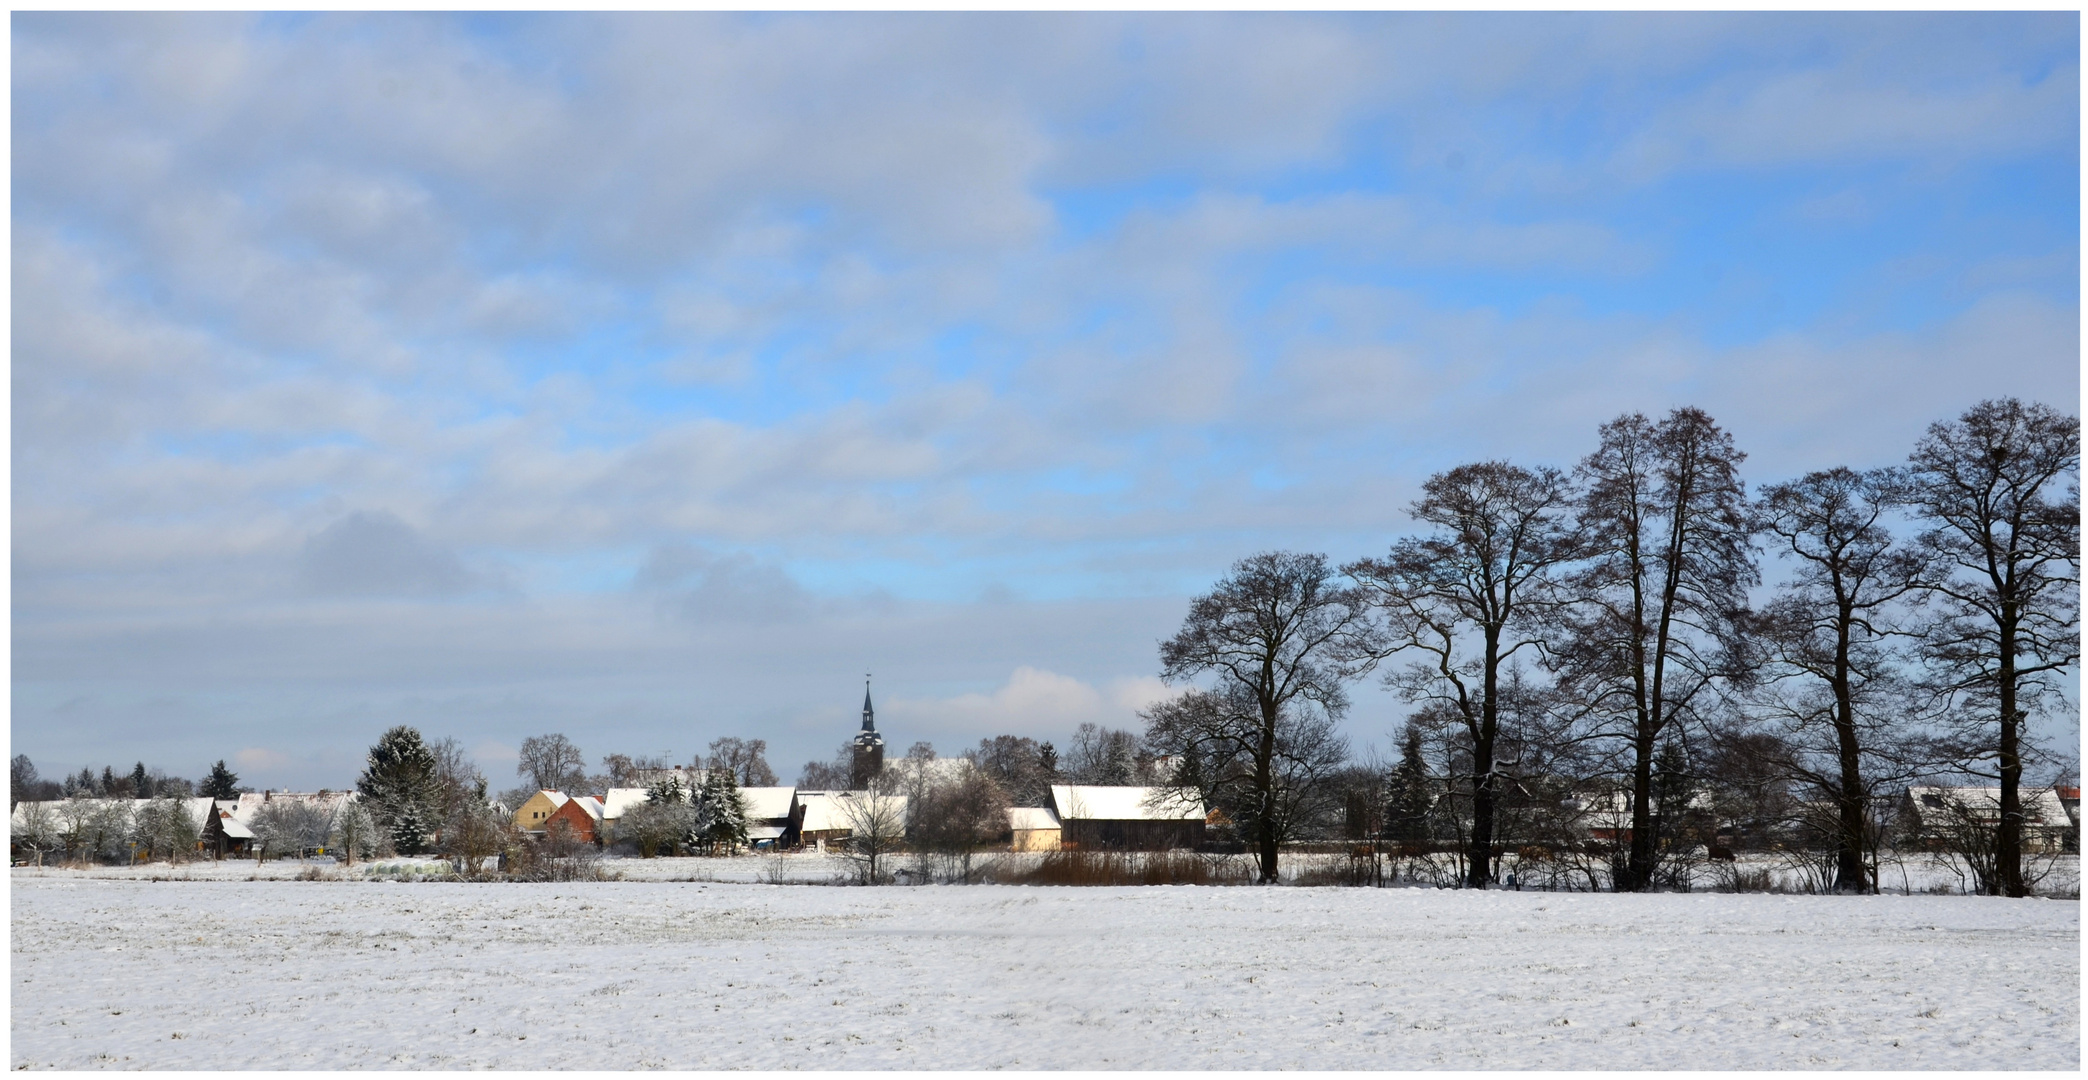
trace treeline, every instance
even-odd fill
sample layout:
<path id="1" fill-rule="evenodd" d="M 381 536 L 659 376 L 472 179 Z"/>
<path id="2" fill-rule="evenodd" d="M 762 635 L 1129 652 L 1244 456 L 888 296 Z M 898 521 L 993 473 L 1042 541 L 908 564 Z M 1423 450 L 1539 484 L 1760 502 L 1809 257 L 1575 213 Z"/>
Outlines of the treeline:
<path id="1" fill-rule="evenodd" d="M 25 754 L 18 754 L 11 760 L 10 781 L 10 807 L 25 801 L 44 801 L 78 797 L 125 799 L 141 799 L 190 797 L 199 794 L 196 784 L 186 778 L 168 775 L 161 767 L 148 768 L 141 760 L 128 772 L 120 773 L 112 766 L 104 766 L 98 775 L 91 767 L 83 767 L 79 773 L 52 780 L 41 777 L 32 760 Z M 217 772 L 224 772 L 224 762 L 217 763 Z"/>
<path id="2" fill-rule="evenodd" d="M 2029 717 L 2072 707 L 2060 681 L 2079 661 L 2078 420 L 2044 405 L 1990 400 L 1927 430 L 1903 465 L 1866 471 L 1834 466 L 1748 494 L 1735 441 L 1700 409 L 1680 407 L 1658 421 L 1632 413 L 1601 427 L 1595 449 L 1570 470 L 1493 461 L 1459 466 L 1428 478 L 1410 511 L 1424 531 L 1339 567 L 1321 555 L 1271 551 L 1239 561 L 1160 647 L 1162 677 L 1192 688 L 1144 713 L 1143 754 L 1169 763 L 1165 782 L 1218 806 L 1257 856 L 1263 881 L 1275 881 L 1278 847 L 1343 819 L 1352 835 L 1448 838 L 1463 857 L 1465 883 L 1486 886 L 1505 845 L 1566 844 L 1586 835 L 1590 811 L 1613 808 L 1610 886 L 1632 892 L 1674 883 L 1678 853 L 1710 843 L 1707 792 L 1745 829 L 1792 831 L 1834 853 L 1834 887 L 1874 890 L 1882 795 L 1924 778 L 1972 778 L 2000 788 L 1983 891 L 2022 896 L 2026 770 L 2071 767 L 2029 738 Z M 1397 764 L 1358 770 L 1337 730 L 1352 684 L 1371 675 L 1413 707 Z M 1764 554 L 1775 559 L 1776 585 L 1761 591 Z"/>
<path id="3" fill-rule="evenodd" d="M 1322 555 L 1272 551 L 1244 559 L 1191 607 L 1179 633 L 1160 645 L 1161 675 L 1186 691 L 1143 712 L 1140 733 L 1083 725 L 1062 761 L 1052 743 L 1003 734 L 964 752 L 1007 805 L 1043 805 L 1050 783 L 1148 784 L 1196 797 L 1215 810 L 1214 829 L 1253 851 L 1262 881 L 1275 881 L 1282 845 L 1303 840 L 1364 839 L 1455 856 L 1465 885 L 1489 885 L 1505 853 L 1601 855 L 1587 882 L 1628 891 L 1685 885 L 1693 862 L 1722 847 L 1796 848 L 1825 853 L 1824 884 L 1839 891 L 1877 890 L 1880 850 L 1896 841 L 1892 800 L 1919 783 L 1979 783 L 1998 789 L 1992 814 L 1953 803 L 1949 841 L 1986 893 L 2025 895 L 2025 778 L 2034 767 L 2055 779 L 2076 764 L 2029 738 L 2032 715 L 2074 708 L 2060 680 L 2078 664 L 2078 420 L 2041 405 L 2001 399 L 1930 427 L 1903 465 L 1866 471 L 1834 466 L 1749 493 L 1740 472 L 1746 456 L 1707 413 L 1684 407 L 1657 421 L 1633 413 L 1601 427 L 1594 450 L 1571 469 L 1494 461 L 1462 465 L 1428 478 L 1410 512 L 1423 528 L 1379 555 L 1338 565 Z M 1371 678 L 1412 707 L 1393 762 L 1356 762 L 1338 728 L 1354 684 Z M 850 747 L 805 765 L 801 787 L 846 787 Z M 934 747 L 919 743 L 907 759 L 934 759 Z"/>

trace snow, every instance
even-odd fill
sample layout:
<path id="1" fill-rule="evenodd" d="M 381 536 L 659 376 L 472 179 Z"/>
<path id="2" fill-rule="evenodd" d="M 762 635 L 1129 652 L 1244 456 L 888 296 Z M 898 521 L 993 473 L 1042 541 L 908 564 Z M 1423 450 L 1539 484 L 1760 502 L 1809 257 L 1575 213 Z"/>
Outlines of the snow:
<path id="1" fill-rule="evenodd" d="M 2078 903 L 1938 896 L 1625 895 L 1412 889 L 891 887 L 874 889 L 651 881 L 535 885 L 231 879 L 253 864 L 176 869 L 191 880 L 19 868 L 12 875 L 11 1053 L 13 1066 L 76 1068 L 1275 1068 L 2078 1068 L 2080 976 Z M 745 858 L 706 861 L 760 869 L 790 860 Z M 621 870 L 707 860 L 620 860 Z"/>

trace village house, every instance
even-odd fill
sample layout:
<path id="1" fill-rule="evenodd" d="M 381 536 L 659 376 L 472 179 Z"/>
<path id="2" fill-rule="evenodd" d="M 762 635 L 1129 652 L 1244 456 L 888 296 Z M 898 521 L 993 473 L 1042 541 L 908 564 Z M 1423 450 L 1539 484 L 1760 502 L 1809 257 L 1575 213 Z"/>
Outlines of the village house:
<path id="1" fill-rule="evenodd" d="M 1129 786 L 1054 785 L 1050 787 L 1051 810 L 1059 821 L 1060 847 L 1067 850 L 1161 850 L 1199 847 L 1205 839 L 1207 813 L 1200 801 L 1181 797 L 1166 788 Z"/>
<path id="2" fill-rule="evenodd" d="M 781 786 L 764 786 L 739 789 L 746 816 L 747 837 L 751 845 L 758 849 L 773 848 L 781 845 L 794 820 L 796 788 Z"/>
<path id="3" fill-rule="evenodd" d="M 1908 789 L 1899 806 L 1901 827 L 1910 839 L 1932 849 L 1947 849 L 1954 831 L 1965 828 L 1996 829 L 2000 821 L 2000 787 L 1915 786 Z M 2018 792 L 2024 814 L 2023 849 L 2029 854 L 2078 853 L 2078 825 L 2073 812 L 2069 812 L 2063 795 L 2067 788 L 2025 787 Z"/>
<path id="4" fill-rule="evenodd" d="M 1047 852 L 1061 850 L 1061 822 L 1049 807 L 1013 807 L 1008 810 L 1011 837 L 1009 851 L 1014 852 Z"/>
<path id="5" fill-rule="evenodd" d="M 551 817 L 570 798 L 561 792 L 545 789 L 537 792 L 517 807 L 512 817 L 513 824 L 526 834 L 541 837 L 545 827 Z"/>
<path id="6" fill-rule="evenodd" d="M 574 839 L 588 843 L 597 843 L 602 834 L 603 801 L 593 796 L 578 796 L 569 798 L 557 807 L 544 822 L 545 834 L 562 823 Z"/>

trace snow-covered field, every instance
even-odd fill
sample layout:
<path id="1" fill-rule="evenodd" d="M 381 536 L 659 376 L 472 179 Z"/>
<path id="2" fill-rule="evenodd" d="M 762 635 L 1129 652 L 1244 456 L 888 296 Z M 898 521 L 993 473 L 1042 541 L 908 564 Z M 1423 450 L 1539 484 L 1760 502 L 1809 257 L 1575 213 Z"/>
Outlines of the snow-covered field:
<path id="1" fill-rule="evenodd" d="M 1457 892 L 1427 889 L 890 887 L 877 889 L 634 881 L 545 885 L 244 880 L 210 868 L 189 882 L 17 869 L 12 876 L 11 1060 L 18 1067 L 1189 1068 L 2078 1068 L 2080 973 L 2078 903 L 1933 896 L 1831 897 Z"/>

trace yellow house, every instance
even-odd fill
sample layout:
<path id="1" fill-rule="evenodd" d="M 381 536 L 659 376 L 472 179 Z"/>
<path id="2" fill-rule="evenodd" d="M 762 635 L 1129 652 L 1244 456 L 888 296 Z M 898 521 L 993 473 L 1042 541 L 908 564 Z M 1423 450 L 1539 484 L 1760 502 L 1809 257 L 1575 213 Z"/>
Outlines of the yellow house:
<path id="1" fill-rule="evenodd" d="M 558 808 L 568 801 L 569 797 L 560 792 L 549 790 L 540 790 L 524 802 L 514 813 L 513 820 L 516 827 L 533 834 L 541 834 L 545 827 L 545 823 Z"/>
<path id="2" fill-rule="evenodd" d="M 1010 850 L 1015 852 L 1036 851 L 1058 851 L 1061 845 L 1061 822 L 1051 808 L 1014 807 L 1009 810 L 1012 841 Z"/>

